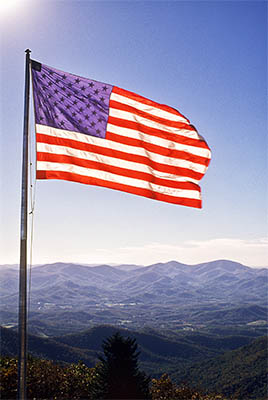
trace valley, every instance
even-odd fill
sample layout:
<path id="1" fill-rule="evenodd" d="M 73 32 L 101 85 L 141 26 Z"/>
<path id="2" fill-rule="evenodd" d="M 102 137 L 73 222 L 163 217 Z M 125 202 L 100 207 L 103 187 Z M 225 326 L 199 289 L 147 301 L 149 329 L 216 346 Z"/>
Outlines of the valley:
<path id="1" fill-rule="evenodd" d="M 243 393 L 248 393 L 248 399 L 264 399 L 264 394 L 267 389 L 267 310 L 268 270 L 251 268 L 228 260 L 219 260 L 197 265 L 186 265 L 173 261 L 146 266 L 126 265 L 99 265 L 91 266 L 62 263 L 42 265 L 33 267 L 29 284 L 28 345 L 31 356 L 50 360 L 65 365 L 81 361 L 91 368 L 95 365 L 101 352 L 102 341 L 117 331 L 124 336 L 130 336 L 136 339 L 140 349 L 140 366 L 149 376 L 158 378 L 167 372 L 174 382 L 187 382 L 189 386 L 196 387 L 206 391 L 224 393 L 227 397 L 236 394 L 244 400 Z M 18 318 L 18 266 L 0 266 L 0 304 L 1 352 L 3 356 L 16 357 L 18 346 L 17 328 Z"/>
<path id="2" fill-rule="evenodd" d="M 32 268 L 29 301 L 29 331 L 37 335 L 52 336 L 81 331 L 102 324 L 108 324 L 131 329 L 142 329 L 148 327 L 164 330 L 190 331 L 212 329 L 221 329 L 227 326 L 249 331 L 254 329 L 261 334 L 265 332 L 267 327 L 267 306 L 268 270 L 251 268 L 228 260 L 219 260 L 212 262 L 190 266 L 173 261 L 144 267 L 132 265 L 111 266 L 107 265 L 90 266 L 60 263 L 37 266 Z M 1 266 L 0 271 L 0 325 L 14 328 L 17 323 L 18 293 L 18 269 L 13 266 Z"/>

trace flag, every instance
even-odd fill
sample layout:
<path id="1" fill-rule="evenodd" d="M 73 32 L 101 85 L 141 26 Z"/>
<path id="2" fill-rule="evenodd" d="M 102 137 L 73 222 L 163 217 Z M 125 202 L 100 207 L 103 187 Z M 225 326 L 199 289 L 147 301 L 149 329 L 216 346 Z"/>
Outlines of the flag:
<path id="1" fill-rule="evenodd" d="M 211 155 L 208 145 L 187 118 L 174 108 L 160 104 L 134 93 L 115 86 L 61 71 L 35 61 L 31 60 L 32 79 L 36 129 L 36 179 L 59 179 L 106 187 L 166 202 L 193 207 L 201 208 L 201 192 L 198 183 L 207 170 Z"/>

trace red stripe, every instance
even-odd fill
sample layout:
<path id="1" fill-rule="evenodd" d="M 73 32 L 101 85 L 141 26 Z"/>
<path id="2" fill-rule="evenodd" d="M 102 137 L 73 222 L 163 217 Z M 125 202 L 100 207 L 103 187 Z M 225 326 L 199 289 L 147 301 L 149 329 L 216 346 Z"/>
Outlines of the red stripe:
<path id="1" fill-rule="evenodd" d="M 73 173 L 53 171 L 37 171 L 36 176 L 37 179 L 58 179 L 76 182 L 109 188 L 126 192 L 157 200 L 175 204 L 198 208 L 201 208 L 202 206 L 201 200 L 184 198 L 175 197 L 158 193 L 145 189 L 130 186 L 108 181 L 95 178 L 87 177 Z"/>
<path id="2" fill-rule="evenodd" d="M 89 169 L 94 169 L 103 171 L 126 177 L 143 180 L 151 183 L 176 189 L 193 190 L 200 192 L 200 188 L 198 185 L 191 182 L 179 182 L 162 178 L 156 177 L 149 173 L 127 169 L 126 168 L 118 167 L 98 162 L 65 155 L 61 155 L 49 153 L 43 153 L 37 152 L 37 161 L 42 161 L 62 163 L 68 164 L 75 165 Z"/>
<path id="3" fill-rule="evenodd" d="M 158 137 L 174 142 L 187 145 L 193 146 L 195 147 L 209 149 L 209 148 L 205 141 L 200 138 L 189 138 L 185 136 L 177 134 L 178 133 L 173 133 L 155 128 L 149 127 L 140 123 L 137 123 L 133 121 L 129 121 L 122 119 L 117 118 L 109 115 L 108 119 L 108 123 L 116 126 L 123 127 L 135 130 L 149 135 Z"/>
<path id="4" fill-rule="evenodd" d="M 100 154 L 124 160 L 131 161 L 146 165 L 158 171 L 173 174 L 175 175 L 188 177 L 199 180 L 205 175 L 194 171 L 190 169 L 158 163 L 145 156 L 137 155 L 109 149 L 107 148 L 91 144 L 73 140 L 46 135 L 37 133 L 36 138 L 37 142 L 63 146 L 86 151 L 91 152 L 96 154 Z"/>
<path id="5" fill-rule="evenodd" d="M 114 100 L 110 100 L 110 108 L 117 109 L 115 110 L 125 111 L 130 113 L 150 120 L 157 123 L 171 127 L 177 128 L 181 130 L 182 126 L 187 126 L 187 128 L 191 130 L 196 130 L 188 125 L 181 122 L 169 120 L 138 109 L 136 107 L 121 103 Z"/>
<path id="6" fill-rule="evenodd" d="M 146 142 L 138 139 L 122 136 L 112 133 L 107 131 L 107 135 L 106 138 L 113 141 L 128 145 L 133 146 L 140 148 L 143 148 L 148 151 L 168 157 L 177 159 L 190 161 L 196 163 L 207 166 L 209 164 L 209 160 L 207 158 L 192 154 L 184 151 L 180 151 L 176 149 L 172 149 L 165 147 Z"/>
<path id="7" fill-rule="evenodd" d="M 178 116 L 182 117 L 189 123 L 191 122 L 184 116 L 175 109 L 166 105 L 161 104 L 146 98 L 130 91 L 114 86 L 112 92 L 129 98 L 147 105 L 155 107 L 161 110 L 166 111 Z"/>

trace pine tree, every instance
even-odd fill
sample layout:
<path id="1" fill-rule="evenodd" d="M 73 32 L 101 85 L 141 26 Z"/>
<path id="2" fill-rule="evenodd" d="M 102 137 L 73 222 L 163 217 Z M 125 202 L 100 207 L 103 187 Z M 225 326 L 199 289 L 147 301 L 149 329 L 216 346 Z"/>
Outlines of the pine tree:
<path id="1" fill-rule="evenodd" d="M 104 357 L 99 357 L 100 361 L 96 368 L 95 384 L 93 390 L 93 399 L 150 399 L 149 386 L 150 378 L 138 369 L 138 359 L 139 353 L 137 350 L 137 344 L 135 339 L 127 338 L 122 337 L 118 332 L 104 341 L 102 346 L 104 354 Z"/>

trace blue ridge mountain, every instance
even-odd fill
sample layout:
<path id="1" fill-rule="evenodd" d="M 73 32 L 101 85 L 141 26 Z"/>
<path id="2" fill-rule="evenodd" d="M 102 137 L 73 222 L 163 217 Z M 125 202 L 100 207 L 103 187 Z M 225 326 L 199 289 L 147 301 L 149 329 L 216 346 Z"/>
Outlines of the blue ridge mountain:
<path id="1" fill-rule="evenodd" d="M 30 300 L 31 304 L 30 317 L 30 329 L 37 333 L 51 335 L 64 333 L 63 329 L 72 332 L 103 323 L 114 324 L 124 327 L 139 328 L 146 326 L 169 328 L 187 328 L 187 324 L 200 325 L 234 324 L 267 323 L 268 268 L 253 268 L 228 260 L 218 260 L 195 265 L 189 265 L 173 261 L 146 266 L 124 265 L 98 265 L 90 266 L 66 263 L 59 263 L 40 265 L 32 268 Z M 18 299 L 18 268 L 3 265 L 0 269 L 0 321 L 2 325 L 16 324 Z M 82 316 L 77 319 L 76 314 Z"/>

